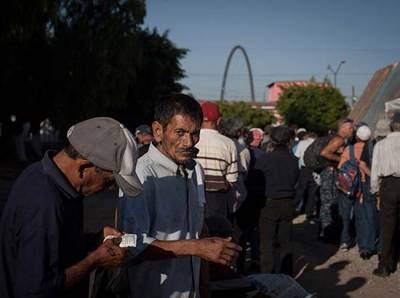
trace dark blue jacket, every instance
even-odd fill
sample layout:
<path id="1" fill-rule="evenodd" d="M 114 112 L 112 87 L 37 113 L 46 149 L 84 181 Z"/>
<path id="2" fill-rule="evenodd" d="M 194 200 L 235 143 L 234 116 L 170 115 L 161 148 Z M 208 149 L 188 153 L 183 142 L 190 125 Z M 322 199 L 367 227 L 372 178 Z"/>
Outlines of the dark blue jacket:
<path id="1" fill-rule="evenodd" d="M 279 147 L 272 152 L 268 153 L 257 160 L 254 168 L 260 172 L 264 179 L 264 184 L 260 184 L 258 187 L 258 191 L 268 199 L 274 199 L 294 197 L 295 193 L 295 187 L 299 176 L 298 159 L 285 147 Z"/>
<path id="2" fill-rule="evenodd" d="M 2 298 L 59 297 L 87 297 L 87 283 L 83 281 L 69 290 L 64 290 L 65 275 L 64 270 L 84 258 L 88 248 L 87 238 L 83 235 L 83 210 L 82 197 L 70 184 L 53 162 L 51 153 L 46 153 L 45 157 L 39 162 L 33 164 L 23 171 L 14 184 L 2 215 L 0 227 L 0 293 Z"/>

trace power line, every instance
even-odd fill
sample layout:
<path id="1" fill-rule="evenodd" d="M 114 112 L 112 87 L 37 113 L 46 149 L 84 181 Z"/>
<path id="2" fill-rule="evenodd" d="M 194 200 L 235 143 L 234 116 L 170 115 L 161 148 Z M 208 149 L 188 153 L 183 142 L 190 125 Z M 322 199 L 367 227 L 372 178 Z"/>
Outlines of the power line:
<path id="1" fill-rule="evenodd" d="M 310 73 L 281 73 L 261 74 L 253 74 L 254 77 L 267 77 L 286 76 L 313 76 L 311 75 L 318 76 L 325 76 L 329 74 L 330 73 L 314 73 L 308 72 Z M 217 73 L 192 73 L 190 72 L 186 74 L 189 76 L 221 76 L 221 74 Z M 344 73 L 346 72 L 340 74 L 342 75 L 353 76 L 369 76 L 373 74 L 374 73 Z M 232 73 L 234 74 L 229 74 L 229 77 L 239 77 L 244 76 L 248 77 L 248 73 Z"/>

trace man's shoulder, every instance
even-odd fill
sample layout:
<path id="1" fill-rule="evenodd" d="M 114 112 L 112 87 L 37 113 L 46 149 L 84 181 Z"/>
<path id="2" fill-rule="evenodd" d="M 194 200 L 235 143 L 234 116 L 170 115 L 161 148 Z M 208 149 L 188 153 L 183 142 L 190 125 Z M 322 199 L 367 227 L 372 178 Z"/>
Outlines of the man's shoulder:
<path id="1" fill-rule="evenodd" d="M 329 136 L 324 136 L 317 139 L 316 138 L 316 142 L 319 142 L 324 143 L 324 146 L 321 148 L 324 149 L 328 147 L 334 148 L 336 150 L 338 149 L 345 144 L 345 139 L 342 137 L 338 135 L 327 135 Z"/>
<path id="2" fill-rule="evenodd" d="M 154 176 L 154 170 L 156 163 L 151 157 L 149 153 L 146 153 L 138 159 L 136 167 L 136 172 L 140 179 L 142 180 L 142 178 L 149 176 Z"/>
<path id="3" fill-rule="evenodd" d="M 227 148 L 236 150 L 237 146 L 236 148 L 235 142 L 231 139 L 219 133 L 217 135 L 218 137 L 216 138 L 220 141 L 221 145 L 227 147 Z"/>
<path id="4" fill-rule="evenodd" d="M 40 162 L 36 162 L 25 169 L 16 180 L 11 189 L 8 199 L 11 203 L 20 205 L 21 204 L 25 206 L 25 209 L 31 209 L 33 212 L 35 208 L 52 208 L 57 200 L 53 199 L 49 199 L 49 197 L 54 197 L 57 193 L 55 185 L 52 182 L 49 176 L 44 173 Z"/>
<path id="5" fill-rule="evenodd" d="M 235 142 L 231 139 L 225 136 L 219 132 L 217 131 L 213 131 L 202 129 L 201 131 L 201 135 L 200 140 L 201 142 L 201 137 L 205 138 L 209 138 L 213 143 L 220 143 L 226 145 L 233 146 L 231 147 L 236 147 Z"/>

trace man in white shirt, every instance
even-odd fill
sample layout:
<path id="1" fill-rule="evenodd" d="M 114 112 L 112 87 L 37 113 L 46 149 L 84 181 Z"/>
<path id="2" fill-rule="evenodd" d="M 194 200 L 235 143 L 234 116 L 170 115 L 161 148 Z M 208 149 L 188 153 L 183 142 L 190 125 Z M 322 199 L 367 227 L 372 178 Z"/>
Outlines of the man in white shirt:
<path id="1" fill-rule="evenodd" d="M 377 194 L 380 199 L 380 222 L 382 249 L 378 267 L 373 272 L 376 276 L 387 277 L 394 269 L 394 245 L 398 235 L 400 220 L 400 114 L 398 111 L 393 117 L 390 126 L 392 132 L 385 139 L 380 141 L 375 145 L 373 153 L 371 173 L 371 192 Z"/>
<path id="2" fill-rule="evenodd" d="M 307 198 L 305 204 L 305 210 L 306 218 L 312 222 L 314 218 L 314 211 L 316 203 L 315 197 L 318 189 L 318 186 L 314 180 L 313 175 L 312 169 L 305 167 L 304 160 L 304 154 L 307 148 L 313 143 L 315 139 L 312 134 L 304 130 L 298 134 L 299 142 L 296 147 L 294 155 L 299 159 L 300 174 L 297 187 L 296 192 L 295 202 L 297 206 L 297 210 L 300 212 L 304 204 L 304 198 L 307 193 Z"/>

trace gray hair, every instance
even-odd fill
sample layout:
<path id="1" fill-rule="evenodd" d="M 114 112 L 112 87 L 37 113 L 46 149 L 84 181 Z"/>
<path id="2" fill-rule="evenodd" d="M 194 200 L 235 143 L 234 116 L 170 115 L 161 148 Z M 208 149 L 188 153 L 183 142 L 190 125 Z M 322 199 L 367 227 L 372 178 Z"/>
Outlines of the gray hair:
<path id="1" fill-rule="evenodd" d="M 230 138 L 236 138 L 238 135 L 238 130 L 245 126 L 244 125 L 243 121 L 239 118 L 222 118 L 218 128 L 219 132 L 224 135 Z"/>

